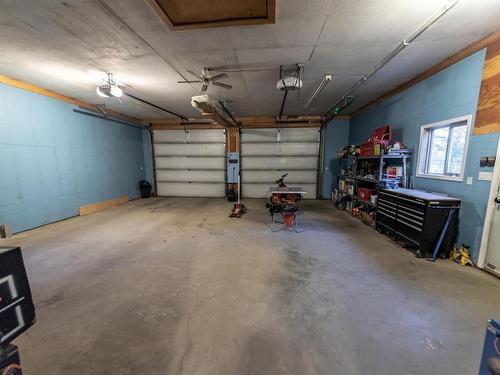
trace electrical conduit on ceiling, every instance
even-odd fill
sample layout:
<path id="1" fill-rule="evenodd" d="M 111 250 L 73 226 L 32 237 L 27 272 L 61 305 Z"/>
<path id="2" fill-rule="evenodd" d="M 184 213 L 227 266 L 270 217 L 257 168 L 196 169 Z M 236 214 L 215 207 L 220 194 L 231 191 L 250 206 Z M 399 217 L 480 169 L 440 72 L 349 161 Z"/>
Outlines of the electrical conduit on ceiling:
<path id="1" fill-rule="evenodd" d="M 407 38 L 402 40 L 402 42 L 390 53 L 377 64 L 370 72 L 365 75 L 350 88 L 335 104 L 330 110 L 325 113 L 325 117 L 330 118 L 334 117 L 355 99 L 355 98 L 350 95 L 360 86 L 364 83 L 372 76 L 388 63 L 419 36 L 424 32 L 458 3 L 461 0 L 452 0 L 447 3 L 412 34 Z"/>

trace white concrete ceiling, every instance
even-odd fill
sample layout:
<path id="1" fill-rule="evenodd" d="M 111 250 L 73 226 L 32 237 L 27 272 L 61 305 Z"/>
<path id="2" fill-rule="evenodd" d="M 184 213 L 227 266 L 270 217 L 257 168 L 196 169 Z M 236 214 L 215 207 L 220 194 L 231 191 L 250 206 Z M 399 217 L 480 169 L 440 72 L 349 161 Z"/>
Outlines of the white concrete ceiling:
<path id="1" fill-rule="evenodd" d="M 277 115 L 283 93 L 275 90 L 280 64 L 305 63 L 304 84 L 302 91 L 291 93 L 285 107 L 284 115 L 324 114 L 349 87 L 447 2 L 442 0 L 278 0 L 276 24 L 186 31 L 168 31 L 144 0 L 0 0 L 0 74 L 29 82 L 63 94 L 97 104 L 140 118 L 168 118 L 167 114 L 155 112 L 129 100 L 104 99 L 95 95 L 95 88 L 104 72 L 113 72 L 120 81 L 126 84 L 125 91 L 189 117 L 198 117 L 199 113 L 190 106 L 190 97 L 198 94 L 199 86 L 175 83 L 184 78 L 191 78 L 186 70 L 200 71 L 202 67 L 223 67 L 227 70 L 247 69 L 251 71 L 228 73 L 230 77 L 222 82 L 233 85 L 232 91 L 210 87 L 209 92 L 212 96 L 226 99 L 237 116 Z M 461 0 L 458 4 L 360 89 L 358 99 L 345 113 L 349 113 L 499 28 L 500 24 L 500 0 Z M 305 110 L 303 104 L 324 74 L 333 74 L 334 78 L 309 109 Z"/>

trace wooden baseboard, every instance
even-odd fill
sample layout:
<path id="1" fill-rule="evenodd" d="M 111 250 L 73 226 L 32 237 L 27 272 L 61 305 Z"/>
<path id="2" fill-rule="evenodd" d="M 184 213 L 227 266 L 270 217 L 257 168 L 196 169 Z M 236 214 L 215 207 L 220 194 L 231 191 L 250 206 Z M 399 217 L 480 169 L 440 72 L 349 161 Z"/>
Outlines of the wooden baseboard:
<path id="1" fill-rule="evenodd" d="M 125 203 L 129 201 L 129 197 L 127 196 L 121 196 L 116 198 L 83 206 L 79 208 L 79 212 L 80 216 L 87 215 L 93 213 L 115 206 Z"/>

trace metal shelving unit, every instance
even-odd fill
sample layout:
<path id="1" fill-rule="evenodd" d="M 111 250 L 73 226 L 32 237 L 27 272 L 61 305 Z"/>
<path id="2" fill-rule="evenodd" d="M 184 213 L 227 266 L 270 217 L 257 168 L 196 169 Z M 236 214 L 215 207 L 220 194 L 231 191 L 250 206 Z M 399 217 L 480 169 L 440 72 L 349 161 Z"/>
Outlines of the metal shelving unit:
<path id="1" fill-rule="evenodd" d="M 351 181 L 353 186 L 353 195 L 338 189 L 337 201 L 340 195 L 342 197 L 348 196 L 355 206 L 364 206 L 376 212 L 376 203 L 362 199 L 357 196 L 357 191 L 359 186 L 372 186 L 374 190 L 378 190 L 379 185 L 385 181 L 396 182 L 399 187 L 404 188 L 408 188 L 408 163 L 411 158 L 411 152 L 406 151 L 397 153 L 386 154 L 378 156 L 349 156 L 346 158 L 339 158 L 339 170 L 338 181 L 342 180 Z M 378 178 L 362 176 L 359 175 L 361 163 L 365 161 L 378 161 Z M 401 166 L 403 170 L 402 176 L 388 178 L 384 172 L 387 166 Z M 342 170 L 342 164 L 345 159 L 350 159 L 353 164 L 348 167 L 351 169 L 351 175 L 344 175 L 340 174 Z"/>

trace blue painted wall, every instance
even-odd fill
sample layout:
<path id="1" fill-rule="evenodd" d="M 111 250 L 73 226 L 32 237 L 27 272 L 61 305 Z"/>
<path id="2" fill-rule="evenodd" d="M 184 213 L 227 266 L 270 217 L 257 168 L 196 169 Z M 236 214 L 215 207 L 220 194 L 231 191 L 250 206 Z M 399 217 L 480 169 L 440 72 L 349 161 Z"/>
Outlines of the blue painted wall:
<path id="1" fill-rule="evenodd" d="M 139 197 L 138 181 L 144 178 L 144 159 L 142 129 L 72 112 L 75 106 L 5 85 L 0 85 L 0 223 L 9 223 L 15 233 L 76 215 L 79 207 L 88 204 L 126 195 L 133 199 Z"/>
<path id="2" fill-rule="evenodd" d="M 338 165 L 338 161 L 337 154 L 338 150 L 348 144 L 349 138 L 349 119 L 333 119 L 326 123 L 324 138 L 323 180 L 322 182 L 321 197 L 329 199 L 333 190 L 337 187 Z"/>
<path id="3" fill-rule="evenodd" d="M 414 177 L 421 126 L 426 124 L 471 114 L 475 117 L 486 50 L 482 50 L 406 90 L 397 94 L 378 105 L 351 118 L 349 138 L 350 143 L 359 144 L 366 140 L 375 128 L 388 124 L 393 127 L 393 140 L 401 140 L 408 147 L 414 150 L 411 170 L 414 188 L 435 192 L 441 192 L 462 199 L 462 206 L 460 214 L 459 242 L 464 242 L 472 246 L 471 251 L 474 259 L 477 260 L 488 198 L 490 183 L 477 180 L 479 171 L 492 171 L 487 168 L 479 168 L 480 156 L 495 155 L 499 136 L 495 134 L 479 136 L 470 135 L 465 170 L 465 176 L 463 182 L 456 182 Z M 466 176 L 473 176 L 473 185 L 466 185 Z"/>

